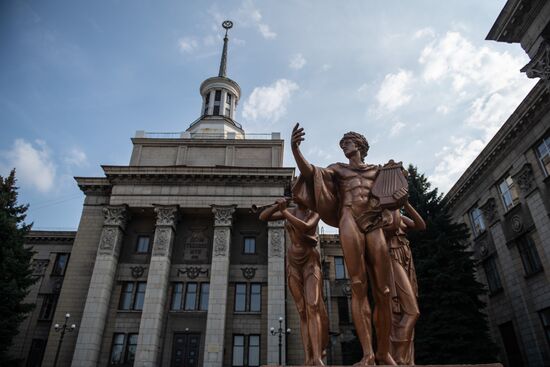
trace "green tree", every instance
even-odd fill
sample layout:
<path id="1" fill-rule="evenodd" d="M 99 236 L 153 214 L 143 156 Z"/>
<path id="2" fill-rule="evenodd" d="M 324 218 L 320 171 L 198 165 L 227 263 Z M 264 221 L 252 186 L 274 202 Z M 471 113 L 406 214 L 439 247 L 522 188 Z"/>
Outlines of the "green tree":
<path id="1" fill-rule="evenodd" d="M 7 354 L 8 349 L 12 343 L 13 339 L 17 334 L 19 325 L 33 308 L 33 304 L 23 302 L 31 285 L 35 282 L 30 265 L 32 256 L 32 251 L 24 247 L 25 236 L 29 233 L 32 224 L 28 225 L 24 222 L 28 205 L 17 205 L 17 191 L 15 175 L 15 170 L 12 170 L 8 177 L 4 178 L 0 175 L 0 331 L 0 365 L 11 365 L 13 362 Z"/>
<path id="2" fill-rule="evenodd" d="M 463 224 L 453 223 L 442 196 L 437 189 L 433 189 L 425 176 L 418 173 L 416 167 L 411 165 L 408 169 L 409 173 L 409 200 L 425 220 L 428 230 L 421 232 L 410 231 L 409 236 L 417 273 L 419 288 L 419 304 L 421 315 L 416 326 L 415 336 L 416 364 L 462 364 L 495 362 L 497 349 L 489 335 L 487 319 L 484 313 L 485 304 L 479 298 L 486 293 L 485 287 L 474 278 L 475 262 L 467 249 L 468 239 L 468 228 Z"/>

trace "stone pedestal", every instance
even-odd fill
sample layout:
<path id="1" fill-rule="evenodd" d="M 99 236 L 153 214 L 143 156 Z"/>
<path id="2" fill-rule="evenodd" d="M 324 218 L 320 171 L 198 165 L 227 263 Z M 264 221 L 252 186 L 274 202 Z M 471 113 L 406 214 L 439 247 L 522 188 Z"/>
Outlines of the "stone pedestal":
<path id="1" fill-rule="evenodd" d="M 502 367 L 504 366 L 500 363 L 494 363 L 490 364 L 459 364 L 461 365 L 453 364 L 446 364 L 426 365 L 415 365 L 415 367 Z M 279 366 L 276 364 L 271 364 L 269 365 L 265 365 L 261 367 L 272 367 Z M 326 367 L 343 367 L 345 366 L 335 365 L 330 365 Z M 383 367 L 390 367 L 392 366 L 384 365 L 378 365 L 376 366 Z M 300 365 L 296 365 L 292 367 L 304 367 L 306 366 Z"/>
<path id="2" fill-rule="evenodd" d="M 212 210 L 214 214 L 214 234 L 213 241 L 209 299 L 205 341 L 204 367 L 221 367 L 223 363 L 224 339 L 227 302 L 227 294 L 229 270 L 229 263 L 231 232 L 232 223 L 235 206 L 216 206 L 212 205 Z"/>
<path id="3" fill-rule="evenodd" d="M 162 335 L 166 312 L 166 303 L 168 299 L 169 277 L 171 262 L 171 255 L 175 234 L 175 229 L 178 216 L 178 206 L 156 206 L 154 210 L 157 216 L 156 226 L 151 259 L 149 269 L 138 338 L 135 362 L 135 367 L 153 367 L 160 364 L 159 356 L 162 348 Z"/>
<path id="4" fill-rule="evenodd" d="M 268 285 L 267 336 L 267 362 L 270 364 L 277 364 L 279 360 L 279 355 L 278 338 L 270 335 L 270 327 L 279 328 L 279 318 L 282 317 L 286 321 L 285 312 L 285 242 L 284 221 L 273 221 L 268 223 Z M 285 337 L 283 337 L 282 344 L 282 361 L 286 360 L 285 349 Z M 283 321 L 283 330 L 287 328 L 285 321 Z"/>
<path id="5" fill-rule="evenodd" d="M 99 244 L 85 305 L 72 362 L 72 366 L 87 367 L 93 367 L 97 366 L 105 324 L 117 267 L 123 233 L 127 220 L 127 206 L 112 206 L 104 208 L 105 221 Z"/>

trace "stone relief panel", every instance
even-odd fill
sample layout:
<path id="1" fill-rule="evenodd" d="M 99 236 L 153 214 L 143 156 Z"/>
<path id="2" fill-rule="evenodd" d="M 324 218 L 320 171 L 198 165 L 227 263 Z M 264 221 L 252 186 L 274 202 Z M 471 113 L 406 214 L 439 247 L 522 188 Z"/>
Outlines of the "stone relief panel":
<path id="1" fill-rule="evenodd" d="M 182 269 L 177 269 L 177 274 L 178 276 L 182 275 L 186 275 L 188 279 L 195 279 L 201 275 L 208 277 L 208 269 L 203 269 L 202 267 L 194 266 L 189 266 L 191 267 L 186 267 Z"/>
<path id="2" fill-rule="evenodd" d="M 284 247 L 284 231 L 281 229 L 270 229 L 269 236 L 269 257 L 283 257 Z"/>
<path id="3" fill-rule="evenodd" d="M 168 251 L 170 247 L 171 236 L 172 229 L 169 227 L 157 227 L 155 234 L 154 242 L 153 247 L 153 256 L 169 256 Z"/>
<path id="4" fill-rule="evenodd" d="M 191 228 L 186 237 L 184 242 L 184 246 L 183 255 L 184 261 L 208 261 L 208 244 L 207 227 L 197 227 L 195 228 Z"/>
<path id="5" fill-rule="evenodd" d="M 488 225 L 492 224 L 498 217 L 496 202 L 494 198 L 490 198 L 479 208 L 482 210 L 483 216 L 486 220 Z"/>
<path id="6" fill-rule="evenodd" d="M 103 207 L 104 219 L 104 225 L 117 226 L 121 226 L 119 227 L 125 228 L 128 218 L 128 212 L 126 206 L 109 206 L 104 208 Z"/>
<path id="7" fill-rule="evenodd" d="M 253 267 L 243 267 L 242 269 L 241 267 L 242 274 L 244 278 L 249 280 L 254 278 L 256 273 L 257 268 Z"/>
<path id="8" fill-rule="evenodd" d="M 156 225 L 159 226 L 175 226 L 178 218 L 178 207 L 176 206 L 167 207 L 161 206 L 155 206 L 154 210 L 157 216 Z"/>
<path id="9" fill-rule="evenodd" d="M 212 205 L 212 211 L 214 214 L 214 222 L 215 226 L 232 226 L 233 215 L 235 211 L 235 205 L 229 206 L 216 206 Z"/>
<path id="10" fill-rule="evenodd" d="M 522 168 L 513 178 L 515 182 L 517 182 L 519 188 L 521 192 L 524 196 L 531 192 L 536 186 L 534 180 L 534 176 L 533 171 L 531 165 L 527 163 Z"/>
<path id="11" fill-rule="evenodd" d="M 131 266 L 130 268 L 132 277 L 137 279 L 138 278 L 142 277 L 146 269 L 146 267 L 142 266 Z"/>
<path id="12" fill-rule="evenodd" d="M 538 51 L 529 63 L 524 66 L 521 70 L 521 72 L 525 72 L 528 78 L 539 78 L 545 81 L 547 87 L 550 87 L 550 44 L 544 40 L 539 47 Z"/>
<path id="13" fill-rule="evenodd" d="M 106 255 L 114 254 L 116 247 L 118 239 L 118 234 L 119 230 L 118 227 L 104 227 L 101 237 L 99 247 L 99 253 Z"/>
<path id="14" fill-rule="evenodd" d="M 37 259 L 33 260 L 31 265 L 32 269 L 32 275 L 37 276 L 44 275 L 47 267 L 49 263 L 49 259 Z"/>
<path id="15" fill-rule="evenodd" d="M 228 256 L 229 241 L 229 237 L 230 233 L 228 228 L 223 227 L 221 228 L 216 228 L 214 232 L 214 256 Z"/>

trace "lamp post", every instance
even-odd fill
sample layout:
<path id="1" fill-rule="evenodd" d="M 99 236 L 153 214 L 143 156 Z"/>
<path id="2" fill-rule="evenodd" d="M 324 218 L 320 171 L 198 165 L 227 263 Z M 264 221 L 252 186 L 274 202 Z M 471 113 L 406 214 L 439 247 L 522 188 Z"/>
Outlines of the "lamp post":
<path id="1" fill-rule="evenodd" d="M 282 364 L 282 338 L 283 334 L 290 334 L 292 329 L 288 328 L 285 331 L 282 326 L 283 318 L 279 316 L 279 327 L 276 331 L 274 327 L 270 327 L 270 331 L 273 336 L 277 335 L 278 337 L 278 347 L 279 355 L 278 353 L 279 362 L 279 366 L 283 365 Z"/>
<path id="2" fill-rule="evenodd" d="M 61 327 L 57 322 L 54 326 L 55 331 L 57 332 L 61 331 L 60 337 L 55 356 L 54 360 L 53 367 L 56 367 L 60 351 L 64 336 L 66 332 L 71 332 L 75 330 L 76 326 L 75 324 L 68 325 L 68 321 L 70 317 L 70 313 L 66 313 L 64 323 Z"/>

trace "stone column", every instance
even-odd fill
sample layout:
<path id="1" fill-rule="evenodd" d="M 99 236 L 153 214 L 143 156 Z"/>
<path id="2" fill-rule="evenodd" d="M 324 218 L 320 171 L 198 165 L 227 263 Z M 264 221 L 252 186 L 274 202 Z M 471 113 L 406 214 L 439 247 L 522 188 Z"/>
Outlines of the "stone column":
<path id="1" fill-rule="evenodd" d="M 114 282 L 123 235 L 127 220 L 127 205 L 122 206 L 110 206 L 103 209 L 105 217 L 103 230 L 101 235 L 93 271 L 91 279 L 81 322 L 78 328 L 79 332 L 71 366 L 88 367 L 93 367 L 97 366 L 106 319 Z"/>
<path id="2" fill-rule="evenodd" d="M 278 364 L 278 337 L 270 335 L 270 327 L 279 328 L 279 317 L 284 318 L 283 327 L 286 331 L 285 302 L 285 240 L 284 221 L 273 221 L 268 223 L 268 276 L 267 327 L 267 364 Z M 282 362 L 286 361 L 286 339 L 283 335 L 282 358 Z"/>
<path id="3" fill-rule="evenodd" d="M 204 367 L 221 367 L 223 363 L 224 339 L 227 302 L 227 294 L 229 271 L 229 258 L 230 252 L 231 230 L 235 205 L 227 206 L 216 206 L 212 205 L 212 210 L 214 214 L 214 233 L 212 253 L 212 259 L 210 275 L 210 286 L 208 310 L 205 341 Z"/>
<path id="4" fill-rule="evenodd" d="M 136 356 L 134 366 L 139 367 L 152 367 L 160 365 L 160 354 L 161 356 L 163 327 L 166 315 L 166 303 L 168 299 L 169 278 L 171 263 L 171 255 L 175 234 L 175 229 L 178 217 L 178 206 L 163 206 L 157 205 L 154 209 L 157 216 L 156 226 L 151 259 L 149 269 L 137 345 Z"/>

